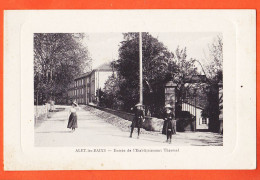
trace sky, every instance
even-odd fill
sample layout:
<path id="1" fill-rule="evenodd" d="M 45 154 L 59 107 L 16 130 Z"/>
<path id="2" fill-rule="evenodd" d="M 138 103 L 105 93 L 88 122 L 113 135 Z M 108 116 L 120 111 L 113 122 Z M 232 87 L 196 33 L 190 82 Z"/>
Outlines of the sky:
<path id="1" fill-rule="evenodd" d="M 187 47 L 187 58 L 194 58 L 200 61 L 203 66 L 209 64 L 209 46 L 217 36 L 222 34 L 221 33 L 215 32 L 168 32 L 170 33 L 164 32 L 157 33 L 152 31 L 150 34 L 155 37 L 167 47 L 169 51 L 174 52 L 178 46 L 181 48 Z M 114 60 L 118 59 L 118 51 L 121 41 L 123 41 L 123 37 L 122 33 L 88 33 L 85 42 L 89 51 L 91 57 L 93 61 L 92 64 L 92 68 L 95 68 L 104 63 Z"/>
<path id="2" fill-rule="evenodd" d="M 123 41 L 123 37 L 122 33 L 88 33 L 87 35 L 86 42 L 88 49 L 89 52 L 92 59 L 92 67 L 93 69 L 104 63 L 110 62 L 113 60 L 119 59 L 118 58 L 118 52 L 119 46 L 121 41 Z"/>

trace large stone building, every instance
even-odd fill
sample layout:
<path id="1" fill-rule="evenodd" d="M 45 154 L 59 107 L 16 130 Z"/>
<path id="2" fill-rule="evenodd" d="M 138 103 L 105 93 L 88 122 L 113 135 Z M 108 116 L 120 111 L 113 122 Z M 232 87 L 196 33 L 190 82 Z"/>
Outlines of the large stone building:
<path id="1" fill-rule="evenodd" d="M 68 94 L 70 101 L 75 101 L 79 104 L 84 104 L 95 103 L 98 101 L 97 92 L 98 89 L 103 89 L 106 81 L 107 81 L 108 77 L 115 73 L 113 69 L 110 65 L 110 63 L 106 63 L 108 64 L 103 64 L 97 68 L 92 70 L 90 73 L 83 74 L 79 76 L 74 79 L 74 83 L 72 84 L 71 85 L 69 89 Z"/>

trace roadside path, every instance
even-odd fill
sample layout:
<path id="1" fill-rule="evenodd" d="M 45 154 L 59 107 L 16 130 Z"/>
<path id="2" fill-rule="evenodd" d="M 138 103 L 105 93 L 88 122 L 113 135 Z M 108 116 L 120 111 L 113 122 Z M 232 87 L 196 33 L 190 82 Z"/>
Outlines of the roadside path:
<path id="1" fill-rule="evenodd" d="M 160 146 L 164 145 L 171 146 L 190 146 L 197 145 L 202 146 L 215 145 L 222 145 L 222 136 L 215 133 L 207 132 L 191 132 L 177 133 L 177 135 L 174 135 L 172 144 L 163 143 L 167 137 L 161 134 L 150 135 L 152 134 L 141 134 L 140 139 L 136 139 L 137 135 L 136 133 L 133 134 L 133 138 L 129 138 L 129 132 L 125 132 L 121 130 L 117 127 L 104 121 L 103 119 L 95 115 L 89 111 L 80 108 L 78 112 L 78 127 L 75 132 L 71 133 L 70 129 L 67 128 L 68 118 L 68 106 L 63 106 L 66 108 L 65 111 L 58 112 L 53 114 L 52 117 L 42 121 L 43 122 L 37 122 L 41 124 L 35 127 L 35 146 L 40 147 L 73 147 L 100 146 L 98 147 L 107 146 Z"/>

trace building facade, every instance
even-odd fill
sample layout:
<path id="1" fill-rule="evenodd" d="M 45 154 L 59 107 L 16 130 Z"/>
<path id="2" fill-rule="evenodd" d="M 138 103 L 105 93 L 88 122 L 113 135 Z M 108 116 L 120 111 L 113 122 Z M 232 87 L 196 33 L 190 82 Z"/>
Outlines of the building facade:
<path id="1" fill-rule="evenodd" d="M 103 64 L 97 68 L 92 70 L 90 73 L 84 74 L 79 76 L 74 79 L 74 83 L 72 84 L 71 85 L 69 89 L 68 94 L 70 101 L 70 102 L 75 101 L 79 104 L 85 104 L 94 103 L 94 104 L 98 102 L 97 91 L 97 90 L 101 89 L 102 90 L 103 89 L 108 78 L 114 73 L 115 73 L 111 67 L 110 64 Z"/>
<path id="2" fill-rule="evenodd" d="M 209 118 L 203 118 L 202 115 L 203 108 L 198 106 L 196 106 L 193 104 L 183 102 L 182 105 L 182 111 L 186 111 L 188 112 L 195 117 L 196 129 L 197 130 L 208 130 L 209 128 Z"/>

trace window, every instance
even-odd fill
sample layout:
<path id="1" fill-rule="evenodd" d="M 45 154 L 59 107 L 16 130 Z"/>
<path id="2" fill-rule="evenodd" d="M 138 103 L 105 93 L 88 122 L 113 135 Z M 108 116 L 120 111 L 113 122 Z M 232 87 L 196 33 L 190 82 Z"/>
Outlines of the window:
<path id="1" fill-rule="evenodd" d="M 202 118 L 202 124 L 207 124 L 207 118 Z"/>

